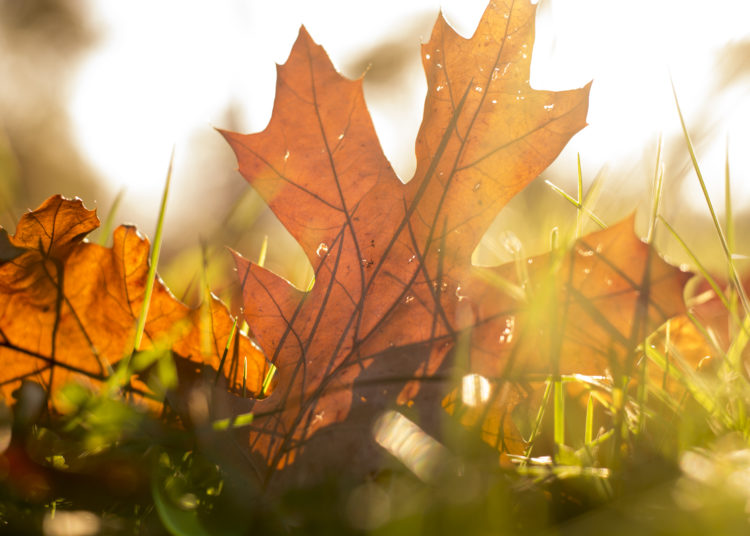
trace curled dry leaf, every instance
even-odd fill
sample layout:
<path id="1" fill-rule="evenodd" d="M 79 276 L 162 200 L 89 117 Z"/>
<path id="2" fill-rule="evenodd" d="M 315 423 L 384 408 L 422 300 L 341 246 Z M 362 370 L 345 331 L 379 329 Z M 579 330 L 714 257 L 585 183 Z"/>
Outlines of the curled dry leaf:
<path id="1" fill-rule="evenodd" d="M 55 196 L 45 201 L 39 208 L 22 216 L 13 237 L 0 229 L 3 256 L 0 261 L 0 390 L 6 398 L 25 380 L 35 380 L 52 392 L 74 378 L 102 382 L 120 360 L 132 351 L 136 320 L 140 314 L 147 279 L 149 244 L 132 226 L 120 226 L 114 231 L 112 248 L 108 248 L 85 242 L 84 237 L 100 225 L 95 212 L 86 209 L 81 201 Z M 180 365 L 206 365 L 217 369 L 233 323 L 227 309 L 214 296 L 208 305 L 210 313 L 203 315 L 209 325 L 202 325 L 201 311 L 180 304 L 157 277 L 151 300 L 141 351 L 158 344 L 170 347 Z M 242 335 L 239 342 L 239 356 L 248 358 L 248 392 L 259 392 L 266 368 L 264 356 Z M 224 368 L 229 374 L 229 386 L 237 392 L 242 388 L 242 366 L 228 361 Z"/>

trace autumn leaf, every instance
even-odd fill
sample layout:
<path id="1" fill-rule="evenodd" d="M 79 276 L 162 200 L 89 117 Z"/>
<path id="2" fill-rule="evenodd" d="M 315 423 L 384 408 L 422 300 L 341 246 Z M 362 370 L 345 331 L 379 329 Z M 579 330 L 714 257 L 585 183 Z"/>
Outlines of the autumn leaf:
<path id="1" fill-rule="evenodd" d="M 141 310 L 147 277 L 149 244 L 132 226 L 120 226 L 114 231 L 112 248 L 107 248 L 86 242 L 83 238 L 100 225 L 95 212 L 85 209 L 81 201 L 55 196 L 45 201 L 39 208 L 21 217 L 14 236 L 0 229 L 3 255 L 0 264 L 0 390 L 7 399 L 23 380 L 36 380 L 51 393 L 74 378 L 100 382 L 109 376 L 120 360 L 132 353 L 136 322 Z M 213 296 L 209 305 L 208 326 L 201 326 L 201 310 L 189 308 L 174 298 L 161 281 L 157 279 L 151 300 L 142 350 L 165 344 L 179 357 L 178 365 L 205 365 L 217 369 L 233 324 L 227 309 Z M 258 394 L 265 370 L 265 359 L 246 337 L 241 336 L 239 356 L 248 358 L 247 390 Z M 224 368 L 229 375 L 231 389 L 241 393 L 242 366 L 228 361 Z"/>
<path id="2" fill-rule="evenodd" d="M 559 92 L 533 90 L 528 83 L 535 7 L 531 2 L 491 2 L 471 39 L 462 38 L 440 16 L 422 54 L 428 85 L 423 122 L 416 141 L 417 171 L 407 184 L 400 182 L 381 150 L 363 98 L 362 80 L 347 80 L 338 74 L 321 47 L 302 29 L 286 63 L 278 67 L 276 101 L 267 129 L 255 134 L 222 133 L 235 151 L 241 173 L 263 198 L 302 247 L 314 269 L 315 283 L 309 292 L 300 291 L 281 278 L 235 254 L 244 296 L 244 315 L 263 349 L 278 369 L 278 385 L 270 398 L 241 406 L 257 415 L 247 437 L 251 450 L 267 463 L 266 480 L 304 453 L 315 461 L 297 470 L 302 474 L 333 466 L 372 467 L 378 452 L 372 442 L 372 427 L 378 415 L 396 402 L 406 404 L 428 430 L 437 428 L 440 403 L 447 387 L 440 382 L 474 370 L 496 380 L 519 369 L 602 370 L 614 353 L 622 358 L 638 337 L 681 309 L 680 291 L 684 276 L 658 259 L 632 232 L 632 220 L 583 240 L 555 274 L 551 303 L 557 305 L 557 349 L 551 344 L 527 356 L 524 349 L 533 347 L 539 325 L 525 325 L 524 305 L 487 281 L 488 272 L 512 277 L 513 266 L 488 271 L 471 266 L 471 253 L 499 210 L 554 160 L 569 139 L 585 125 L 589 87 Z M 542 258 L 532 260 L 531 270 L 551 274 Z M 553 350 L 559 357 L 553 365 L 544 353 Z"/>

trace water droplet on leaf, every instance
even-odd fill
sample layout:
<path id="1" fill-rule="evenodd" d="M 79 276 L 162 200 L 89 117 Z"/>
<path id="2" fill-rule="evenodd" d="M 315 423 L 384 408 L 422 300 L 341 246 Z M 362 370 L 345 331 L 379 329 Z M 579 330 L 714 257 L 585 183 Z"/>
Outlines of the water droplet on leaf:
<path id="1" fill-rule="evenodd" d="M 498 340 L 500 344 L 508 344 L 512 342 L 515 325 L 515 317 L 512 316 L 505 319 L 505 328 L 501 333 Z"/>

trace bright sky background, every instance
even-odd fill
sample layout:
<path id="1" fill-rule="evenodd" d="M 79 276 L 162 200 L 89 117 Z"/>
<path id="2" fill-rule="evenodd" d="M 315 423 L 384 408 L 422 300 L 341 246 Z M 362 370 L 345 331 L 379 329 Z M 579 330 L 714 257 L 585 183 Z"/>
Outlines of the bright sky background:
<path id="1" fill-rule="evenodd" d="M 409 178 L 414 167 L 413 149 L 426 88 L 421 70 L 419 42 L 427 40 L 441 3 L 447 19 L 465 36 L 472 32 L 486 4 L 485 0 L 381 0 L 372 3 L 352 0 L 226 0 L 214 2 L 187 0 L 132 0 L 125 2 L 89 0 L 103 39 L 83 64 L 73 90 L 72 117 L 76 134 L 88 158 L 115 191 L 126 185 L 127 199 L 146 214 L 155 214 L 171 148 L 177 144 L 176 178 L 194 168 L 195 136 L 211 136 L 212 126 L 224 127 L 229 105 L 239 112 L 239 124 L 232 127 L 245 132 L 262 130 L 270 117 L 275 81 L 275 63 L 284 63 L 302 22 L 341 69 L 384 40 L 407 41 L 412 50 L 405 67 L 386 88 L 366 86 L 366 96 L 385 151 L 402 177 Z M 580 152 L 586 177 L 590 179 L 604 166 L 640 174 L 634 181 L 643 189 L 654 162 L 639 163 L 645 148 L 654 148 L 659 131 L 670 137 L 680 130 L 669 83 L 671 73 L 687 119 L 706 122 L 706 99 L 710 99 L 711 142 L 698 147 L 705 174 L 721 199 L 726 135 L 730 136 L 730 158 L 735 179 L 734 204 L 750 206 L 750 83 L 715 95 L 711 85 L 721 49 L 726 43 L 750 38 L 750 2 L 746 0 L 715 0 L 711 3 L 680 0 L 540 0 L 530 84 L 538 89 L 566 89 L 580 86 L 594 78 L 587 128 L 575 137 L 555 166 L 575 178 L 575 153 Z M 613 194 L 627 181 L 622 173 Z M 703 203 L 688 196 L 685 203 Z"/>

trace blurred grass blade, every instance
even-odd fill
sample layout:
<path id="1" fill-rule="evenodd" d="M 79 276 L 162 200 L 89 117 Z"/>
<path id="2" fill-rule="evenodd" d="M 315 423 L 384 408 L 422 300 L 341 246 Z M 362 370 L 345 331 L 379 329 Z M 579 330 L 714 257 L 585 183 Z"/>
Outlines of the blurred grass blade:
<path id="1" fill-rule="evenodd" d="M 254 418 L 254 413 L 244 413 L 246 414 L 241 414 L 227 418 L 214 421 L 212 425 L 213 429 L 218 431 L 223 430 L 227 430 L 252 425 Z"/>
<path id="2" fill-rule="evenodd" d="M 234 338 L 236 332 L 238 321 L 237 317 L 235 319 L 225 346 L 214 381 L 214 385 L 216 385 L 222 373 L 226 358 L 231 344 Z"/>
<path id="3" fill-rule="evenodd" d="M 545 390 L 536 416 L 531 434 L 527 442 L 527 446 L 524 453 L 524 459 L 523 464 L 527 463 L 530 459 L 532 450 L 543 420 L 545 411 L 550 395 L 552 388 L 552 382 L 551 378 L 548 378 L 545 383 Z"/>
<path id="4" fill-rule="evenodd" d="M 577 200 L 576 205 L 577 209 L 576 220 L 576 239 L 580 238 L 583 233 L 583 213 L 582 209 L 584 196 L 583 191 L 583 184 L 581 164 L 580 153 L 577 153 Z"/>
<path id="5" fill-rule="evenodd" d="M 591 444 L 593 437 L 593 427 L 594 405 L 594 397 L 590 394 L 589 394 L 586 411 L 585 430 L 584 437 L 584 441 L 586 445 Z"/>
<path id="6" fill-rule="evenodd" d="M 606 168 L 603 168 L 596 176 L 592 182 L 583 200 L 582 209 L 584 213 L 602 229 L 606 229 L 608 226 L 590 209 L 597 201 L 606 177 Z"/>
<path id="7" fill-rule="evenodd" d="M 114 226 L 115 217 L 120 204 L 124 196 L 125 189 L 123 188 L 119 190 L 108 211 L 106 219 L 100 229 L 96 244 L 103 246 L 107 243 L 110 235 Z"/>
<path id="8" fill-rule="evenodd" d="M 199 513 L 196 509 L 186 510 L 173 504 L 167 493 L 162 490 L 162 486 L 158 483 L 156 478 L 152 478 L 151 492 L 155 508 L 161 521 L 170 534 L 177 536 L 210 536 L 210 533 L 203 526 L 200 521 Z"/>
<path id="9" fill-rule="evenodd" d="M 261 395 L 265 396 L 267 395 L 273 378 L 277 369 L 274 364 L 270 363 L 269 368 L 266 374 L 262 383 Z"/>
<path id="10" fill-rule="evenodd" d="M 134 344 L 134 352 L 140 348 L 145 328 L 151 297 L 153 290 L 161 246 L 164 218 L 166 210 L 166 204 L 172 175 L 175 151 L 173 147 L 171 155 L 162 198 L 152 250 L 143 302 L 136 329 Z"/>
<path id="11" fill-rule="evenodd" d="M 657 152 L 654 176 L 652 187 L 652 205 L 646 242 L 651 244 L 654 239 L 654 231 L 658 218 L 659 210 L 663 188 L 664 169 L 661 160 L 661 156 L 663 141 L 662 135 L 660 133 L 657 144 Z"/>
<path id="12" fill-rule="evenodd" d="M 580 203 L 561 188 L 548 180 L 543 181 L 557 193 L 574 206 L 577 210 L 582 211 L 592 219 L 600 228 L 605 229 L 608 227 L 597 215 L 588 208 L 589 202 Z M 594 183 L 592 183 L 592 187 L 587 195 L 587 202 L 590 195 L 593 198 L 597 196 L 592 195 L 592 188 L 596 188 L 593 192 L 595 194 L 599 188 L 598 184 L 601 184 L 601 181 L 597 184 L 596 178 Z"/>
<path id="13" fill-rule="evenodd" d="M 719 299 L 727 310 L 730 310 L 729 302 L 726 296 L 717 283 L 697 257 L 677 232 L 662 216 L 657 216 L 662 223 L 680 244 L 688 255 L 700 274 L 709 284 Z"/>
<path id="14" fill-rule="evenodd" d="M 242 391 L 242 397 L 246 399 L 247 393 L 246 387 L 247 377 L 247 358 L 245 355 L 244 359 L 243 370 Z"/>
<path id="15" fill-rule="evenodd" d="M 750 302 L 743 287 L 733 260 L 732 253 L 723 230 L 719 222 L 708 192 L 702 173 L 695 154 L 694 148 L 685 123 L 676 92 L 673 81 L 671 81 L 674 98 L 681 125 L 691 160 L 708 207 L 717 233 L 725 253 L 726 259 L 730 273 L 731 279 L 737 291 L 741 301 L 746 315 L 750 315 Z"/>
<path id="16" fill-rule="evenodd" d="M 733 215 L 730 174 L 729 153 L 729 139 L 727 135 L 725 154 L 725 223 L 727 244 L 730 252 L 734 253 L 736 251 L 735 244 L 735 231 Z"/>
<path id="17" fill-rule="evenodd" d="M 554 381 L 554 440 L 556 445 L 565 445 L 565 402 L 564 387 L 562 382 L 559 378 Z"/>
<path id="18" fill-rule="evenodd" d="M 268 235 L 264 235 L 264 237 L 259 255 L 258 261 L 257 263 L 259 267 L 264 267 L 267 253 L 268 246 L 268 242 L 269 238 Z"/>

